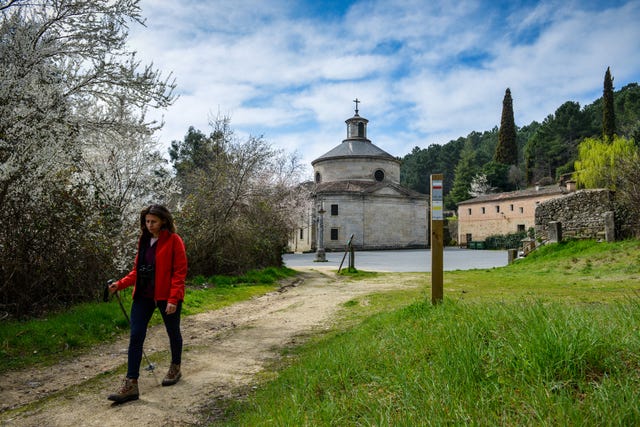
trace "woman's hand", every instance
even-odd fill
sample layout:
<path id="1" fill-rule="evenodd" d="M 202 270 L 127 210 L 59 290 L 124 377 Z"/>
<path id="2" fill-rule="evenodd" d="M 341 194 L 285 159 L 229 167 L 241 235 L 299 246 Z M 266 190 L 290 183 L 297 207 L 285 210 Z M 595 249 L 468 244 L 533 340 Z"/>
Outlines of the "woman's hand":
<path id="1" fill-rule="evenodd" d="M 110 294 L 111 294 L 115 293 L 118 289 L 118 287 L 117 282 L 112 282 L 108 287 Z"/>
<path id="2" fill-rule="evenodd" d="M 171 303 L 167 303 L 166 311 L 166 314 L 172 314 L 176 312 L 177 307 L 176 305 Z"/>

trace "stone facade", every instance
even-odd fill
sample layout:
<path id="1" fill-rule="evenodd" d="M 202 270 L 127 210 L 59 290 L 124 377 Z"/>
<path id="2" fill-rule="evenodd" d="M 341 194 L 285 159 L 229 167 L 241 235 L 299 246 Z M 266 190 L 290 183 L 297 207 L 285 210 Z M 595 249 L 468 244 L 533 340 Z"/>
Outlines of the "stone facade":
<path id="1" fill-rule="evenodd" d="M 587 238 L 612 240 L 616 237 L 611 235 L 614 229 L 613 218 L 614 205 L 612 192 L 605 189 L 581 190 L 562 197 L 547 201 L 539 205 L 535 213 L 535 220 L 536 240 L 545 241 L 558 234 L 553 229 L 554 223 L 559 223 L 561 230 L 560 240 L 571 237 L 576 238 Z"/>
<path id="2" fill-rule="evenodd" d="M 299 215 L 296 222 L 297 226 L 293 232 L 289 239 L 288 246 L 288 251 L 297 253 L 310 252 L 315 247 L 316 231 L 316 218 L 314 201 L 311 197 L 315 185 L 311 182 L 306 182 L 301 185 L 301 194 L 306 194 L 309 196 L 299 201 L 300 205 L 298 209 Z"/>
<path id="3" fill-rule="evenodd" d="M 352 182 L 345 185 L 318 186 L 321 191 L 319 196 L 324 204 L 326 212 L 323 216 L 325 234 L 324 239 L 324 247 L 328 250 L 343 250 L 348 239 L 353 235 L 352 243 L 356 248 L 371 249 L 424 248 L 427 244 L 427 204 L 425 198 L 412 196 L 402 189 L 395 186 L 363 183 L 356 185 Z"/>

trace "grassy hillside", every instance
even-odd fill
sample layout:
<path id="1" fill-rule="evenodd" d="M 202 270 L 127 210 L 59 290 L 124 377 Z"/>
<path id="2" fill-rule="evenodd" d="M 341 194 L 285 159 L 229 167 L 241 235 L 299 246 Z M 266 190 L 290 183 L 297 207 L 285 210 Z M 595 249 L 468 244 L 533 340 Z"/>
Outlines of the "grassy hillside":
<path id="1" fill-rule="evenodd" d="M 289 425 L 304 426 L 407 425 L 638 425 L 640 421 L 640 309 L 640 241 L 614 243 L 574 242 L 549 246 L 503 269 L 445 272 L 445 302 L 437 306 L 430 305 L 430 278 L 426 274 L 377 275 L 376 280 L 418 280 L 425 285 L 419 290 L 366 297 L 345 304 L 343 316 L 333 332 L 313 340 L 290 354 L 286 366 L 276 367 L 265 382 L 243 402 L 226 403 L 226 419 L 215 421 L 213 425 Z"/>

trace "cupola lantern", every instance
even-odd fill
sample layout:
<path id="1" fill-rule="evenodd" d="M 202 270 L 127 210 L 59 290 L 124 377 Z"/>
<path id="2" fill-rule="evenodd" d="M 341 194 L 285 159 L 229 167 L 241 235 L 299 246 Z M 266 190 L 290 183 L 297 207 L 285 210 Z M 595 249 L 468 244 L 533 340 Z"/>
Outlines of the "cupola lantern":
<path id="1" fill-rule="evenodd" d="M 352 139 L 367 140 L 366 132 L 366 128 L 368 120 L 364 118 L 359 116 L 359 112 L 358 105 L 361 101 L 360 102 L 357 98 L 353 101 L 356 105 L 355 114 L 352 118 L 346 120 L 347 128 L 347 139 Z"/>

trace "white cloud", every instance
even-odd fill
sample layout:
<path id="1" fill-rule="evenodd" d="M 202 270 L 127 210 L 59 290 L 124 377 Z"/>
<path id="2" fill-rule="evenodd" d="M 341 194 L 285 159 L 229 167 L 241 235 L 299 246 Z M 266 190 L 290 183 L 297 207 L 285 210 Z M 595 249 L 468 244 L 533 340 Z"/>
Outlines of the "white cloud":
<path id="1" fill-rule="evenodd" d="M 344 121 L 353 114 L 353 98 L 361 99 L 360 114 L 370 120 L 369 135 L 375 144 L 394 155 L 403 156 L 415 145 L 442 144 L 475 130 L 486 131 L 499 124 L 505 88 L 512 89 L 517 124 L 522 126 L 551 114 L 565 101 L 579 101 L 583 106 L 599 96 L 606 67 L 610 65 L 617 87 L 640 79 L 639 31 L 640 3 L 635 1 L 607 9 L 582 2 L 540 1 L 528 7 L 526 2 L 506 9 L 488 0 L 451 2 L 445 0 L 353 1 L 345 15 L 319 19 L 305 11 L 306 1 L 151 1 L 141 2 L 148 28 L 132 30 L 132 46 L 145 62 L 152 62 L 162 70 L 174 72 L 182 97 L 164 113 L 166 126 L 161 135 L 163 142 L 182 138 L 191 124 L 206 132 L 209 118 L 219 111 L 231 117 L 231 125 L 242 134 L 262 134 L 275 145 L 300 153 L 309 161 L 336 146 L 346 136 Z"/>

